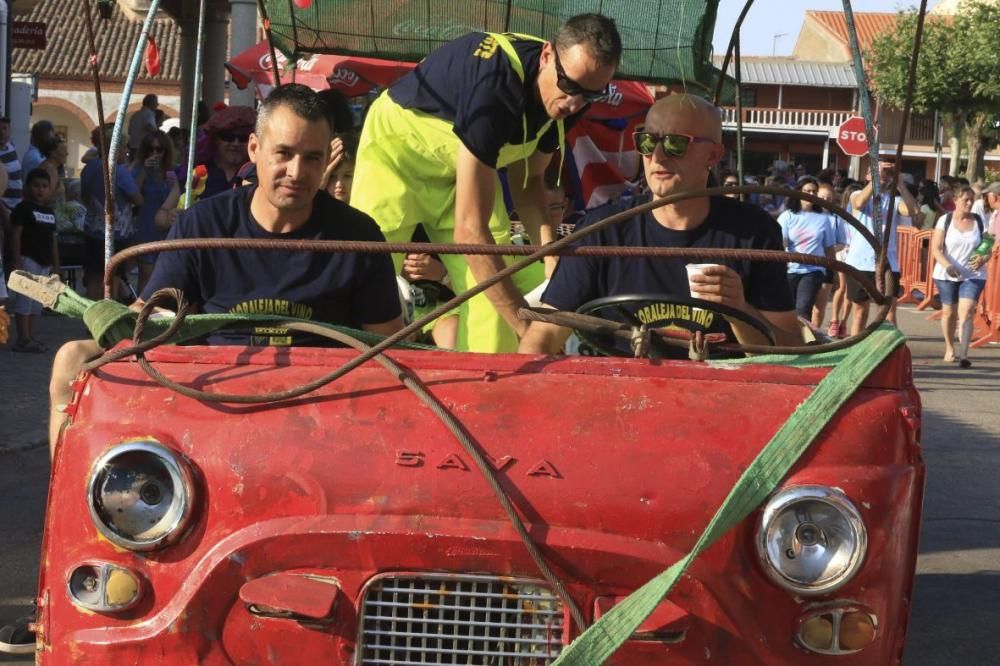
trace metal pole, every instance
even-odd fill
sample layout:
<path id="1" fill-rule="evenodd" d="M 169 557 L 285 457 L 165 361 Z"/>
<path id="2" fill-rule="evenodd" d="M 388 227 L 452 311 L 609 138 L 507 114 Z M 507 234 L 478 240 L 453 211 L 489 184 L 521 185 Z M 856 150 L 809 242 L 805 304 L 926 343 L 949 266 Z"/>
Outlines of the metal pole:
<path id="1" fill-rule="evenodd" d="M 274 49 L 271 33 L 271 23 L 267 13 L 266 7 L 263 0 L 258 0 L 258 6 L 266 39 L 268 44 L 274 78 L 274 84 L 276 87 L 281 85 L 280 75 L 277 61 L 275 47 Z"/>
<path id="2" fill-rule="evenodd" d="M 737 172 L 739 185 L 744 185 L 743 154 L 743 122 L 742 89 L 740 43 L 739 28 L 735 34 L 734 50 L 735 60 L 734 67 L 737 91 L 736 92 L 736 140 Z M 741 201 L 745 200 L 745 195 L 741 193 L 739 196 Z"/>
<path id="3" fill-rule="evenodd" d="M 123 89 L 118 111 L 113 130 L 110 148 L 106 157 L 110 191 L 114 193 L 115 179 L 115 171 L 112 167 L 115 163 L 129 101 L 142 60 L 143 53 L 147 47 L 150 30 L 161 0 L 150 0 L 150 6 L 143 24 L 139 39 L 134 50 L 130 66 Z M 112 220 L 106 220 L 105 233 L 105 266 L 114 252 L 114 232 Z M 105 286 L 105 298 L 110 298 L 112 281 L 110 279 Z"/>
<path id="4" fill-rule="evenodd" d="M 748 0 L 738 17 L 731 37 L 719 76 L 713 100 L 714 105 L 718 106 L 720 103 L 723 86 L 725 82 L 726 73 L 734 51 L 735 43 L 743 22 L 753 4 L 754 0 Z"/>
<path id="5" fill-rule="evenodd" d="M 185 179 L 185 195 L 187 202 L 187 207 L 190 207 L 192 195 L 191 191 L 193 178 L 195 148 L 197 136 L 197 109 L 200 96 L 202 73 L 202 49 L 203 49 L 206 0 L 200 0 L 199 7 L 199 16 L 197 32 L 197 43 L 195 59 L 195 68 L 193 84 L 194 88 L 192 96 L 191 117 L 187 163 Z"/>
<path id="6" fill-rule="evenodd" d="M 940 182 L 942 171 L 943 145 L 943 125 L 939 112 L 935 110 L 934 119 L 934 128 L 935 158 L 934 179 L 935 183 Z"/>
<path id="7" fill-rule="evenodd" d="M 91 6 L 89 2 L 84 4 L 85 23 L 87 31 L 90 50 L 90 61 L 94 82 L 96 102 L 98 117 L 98 146 L 103 164 L 102 170 L 105 199 L 105 229 L 113 228 L 114 218 L 114 202 L 112 197 L 111 174 L 111 168 L 105 131 L 104 112 L 99 67 L 99 58 L 97 53 L 95 35 L 91 13 Z M 112 289 L 111 283 L 104 286 L 104 298 L 110 298 Z"/>

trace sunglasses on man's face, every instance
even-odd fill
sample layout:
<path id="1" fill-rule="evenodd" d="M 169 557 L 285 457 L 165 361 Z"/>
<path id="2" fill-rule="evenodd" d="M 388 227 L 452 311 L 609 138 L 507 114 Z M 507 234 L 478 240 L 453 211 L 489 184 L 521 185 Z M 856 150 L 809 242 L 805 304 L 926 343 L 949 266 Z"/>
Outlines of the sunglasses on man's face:
<path id="1" fill-rule="evenodd" d="M 243 143 L 248 142 L 249 134 L 221 133 L 217 135 L 220 141 L 227 143 L 231 143 L 236 142 Z"/>
<path id="2" fill-rule="evenodd" d="M 736 181 L 728 181 L 728 180 L 723 183 L 724 188 L 725 187 L 735 187 L 739 185 L 740 184 Z"/>
<path id="3" fill-rule="evenodd" d="M 637 151 L 644 156 L 652 156 L 658 145 L 662 145 L 665 153 L 670 156 L 679 158 L 685 155 L 691 144 L 702 143 L 716 143 L 713 139 L 702 137 L 680 134 L 657 134 L 646 131 L 637 131 L 633 135 Z"/>
<path id="4" fill-rule="evenodd" d="M 585 102 L 590 103 L 600 101 L 608 97 L 609 91 L 607 85 L 602 91 L 595 91 L 584 88 L 579 83 L 568 77 L 561 64 L 557 50 L 554 45 L 552 49 L 557 77 L 557 87 L 564 93 L 570 96 L 579 96 L 583 98 Z"/>

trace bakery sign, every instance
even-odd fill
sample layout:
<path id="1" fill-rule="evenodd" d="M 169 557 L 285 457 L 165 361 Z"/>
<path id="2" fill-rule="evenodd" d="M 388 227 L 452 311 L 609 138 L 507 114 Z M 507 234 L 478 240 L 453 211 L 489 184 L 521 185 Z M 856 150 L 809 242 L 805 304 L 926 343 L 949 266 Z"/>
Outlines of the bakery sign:
<path id="1" fill-rule="evenodd" d="M 11 44 L 13 48 L 36 49 L 45 49 L 47 44 L 46 35 L 46 23 L 42 22 L 29 22 L 13 21 L 11 27 L 12 35 Z"/>

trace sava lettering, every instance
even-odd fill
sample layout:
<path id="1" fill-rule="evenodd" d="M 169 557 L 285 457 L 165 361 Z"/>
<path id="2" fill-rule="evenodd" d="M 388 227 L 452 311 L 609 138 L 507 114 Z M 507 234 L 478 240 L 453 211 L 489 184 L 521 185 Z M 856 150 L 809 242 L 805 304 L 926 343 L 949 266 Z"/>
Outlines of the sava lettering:
<path id="1" fill-rule="evenodd" d="M 638 310 L 636 316 L 642 324 L 646 325 L 654 323 L 671 323 L 687 328 L 686 324 L 693 325 L 704 330 L 710 329 L 715 318 L 714 313 L 698 308 L 693 308 L 687 305 L 663 303 L 653 303 Z"/>
<path id="2" fill-rule="evenodd" d="M 426 455 L 423 451 L 401 450 L 396 450 L 395 465 L 414 468 L 424 467 L 427 462 Z M 526 476 L 539 477 L 547 477 L 555 479 L 562 479 L 561 474 L 550 461 L 543 459 L 530 465 L 525 472 Z M 459 453 L 451 453 L 446 455 L 436 464 L 430 461 L 433 466 L 440 470 L 470 471 L 470 466 Z M 508 454 L 497 458 L 486 455 L 487 463 L 496 471 L 503 471 L 517 464 L 518 460 Z"/>

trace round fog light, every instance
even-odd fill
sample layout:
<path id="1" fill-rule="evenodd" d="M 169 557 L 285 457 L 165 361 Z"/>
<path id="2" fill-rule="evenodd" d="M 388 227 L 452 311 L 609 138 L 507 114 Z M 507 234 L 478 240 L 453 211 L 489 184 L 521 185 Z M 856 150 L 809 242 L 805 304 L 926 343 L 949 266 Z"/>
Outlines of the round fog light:
<path id="1" fill-rule="evenodd" d="M 99 531 L 112 542 L 127 549 L 143 551 L 150 550 L 175 542 L 184 532 L 190 517 L 193 504 L 193 478 L 188 465 L 176 453 L 154 441 L 133 441 L 114 446 L 97 460 L 93 468 L 88 486 L 88 502 L 92 518 Z"/>
<path id="2" fill-rule="evenodd" d="M 867 534 L 861 515 L 851 501 L 840 490 L 819 486 L 799 486 L 788 488 L 776 494 L 767 504 L 762 513 L 757 535 L 757 551 L 765 572 L 779 586 L 798 594 L 811 595 L 827 594 L 846 584 L 860 570 L 867 548 Z"/>

